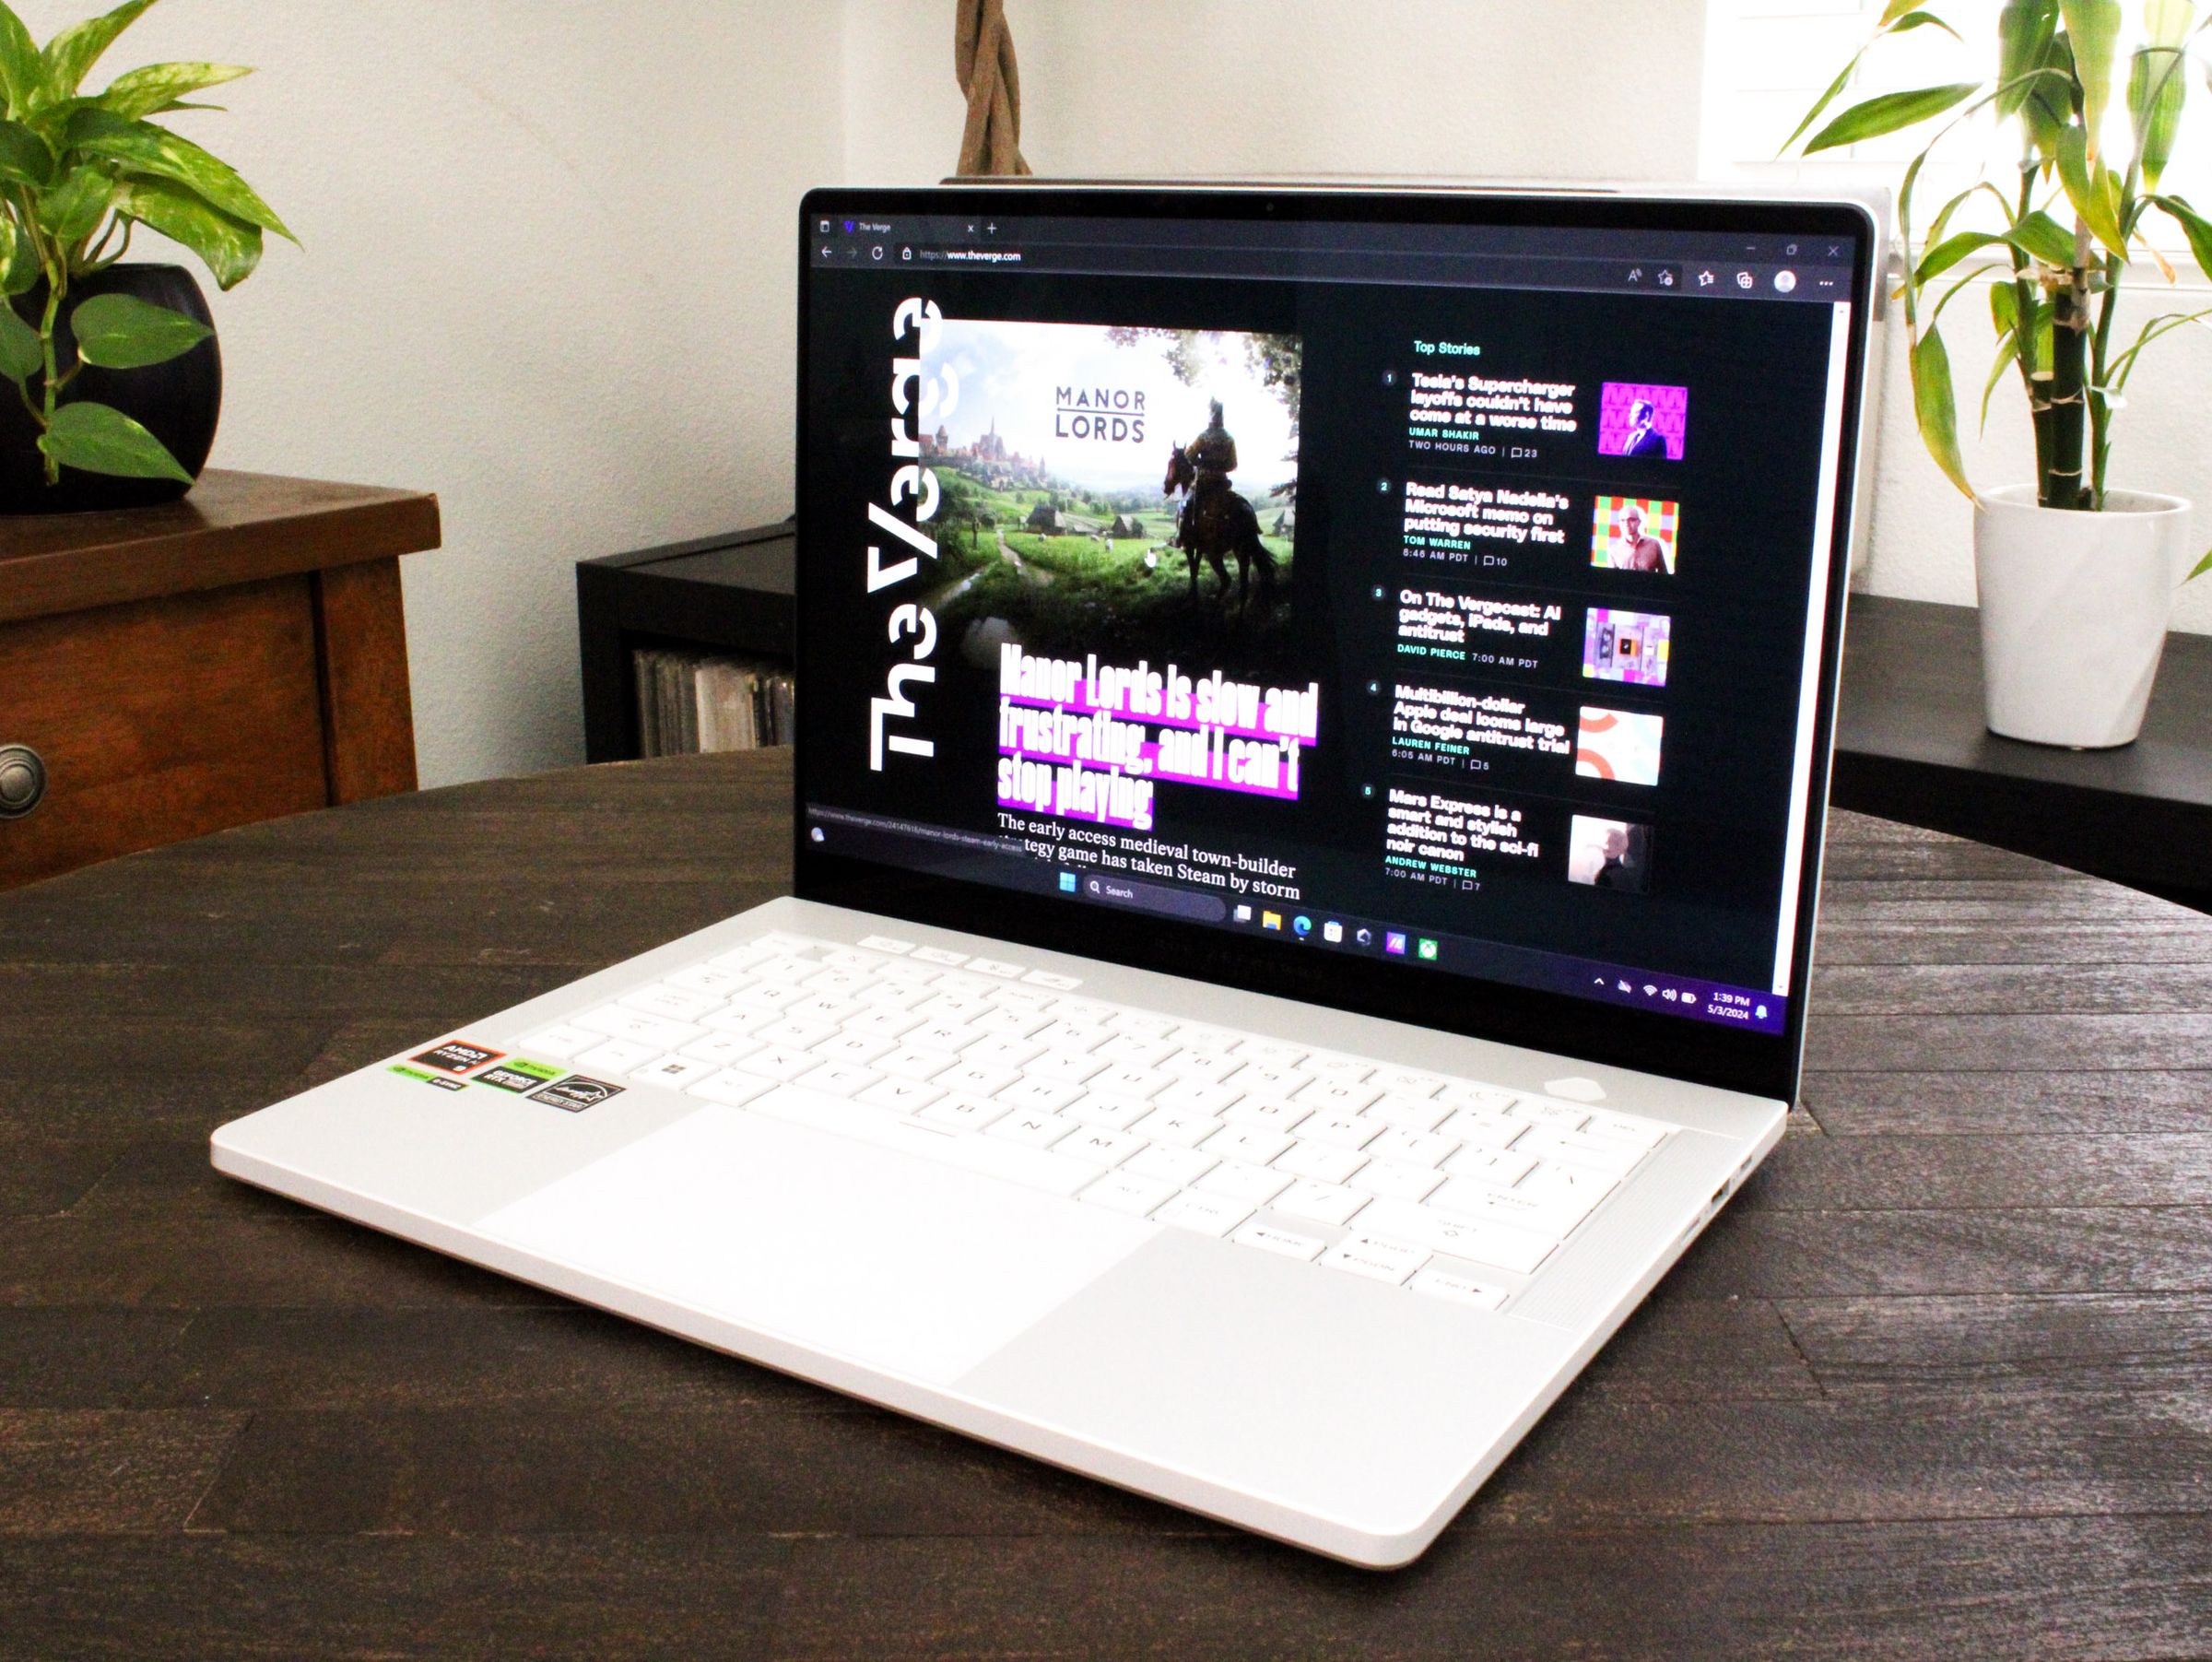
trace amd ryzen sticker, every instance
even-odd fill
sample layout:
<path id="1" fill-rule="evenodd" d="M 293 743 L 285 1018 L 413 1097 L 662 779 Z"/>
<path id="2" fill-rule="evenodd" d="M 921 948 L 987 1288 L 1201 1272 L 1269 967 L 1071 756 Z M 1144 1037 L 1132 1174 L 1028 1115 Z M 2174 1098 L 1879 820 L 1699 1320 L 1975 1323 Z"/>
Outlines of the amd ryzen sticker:
<path id="1" fill-rule="evenodd" d="M 530 1092 L 561 1077 L 560 1070 L 523 1059 L 512 1059 L 500 1066 L 488 1068 L 475 1077 L 472 1082 L 519 1093 Z"/>
<path id="2" fill-rule="evenodd" d="M 546 1102 L 571 1113 L 577 1113 L 596 1105 L 621 1092 L 624 1088 L 580 1076 L 571 1075 L 542 1089 L 530 1093 L 529 1100 Z"/>
<path id="3" fill-rule="evenodd" d="M 464 1074 L 502 1056 L 504 1053 L 457 1041 L 447 1043 L 413 1057 L 414 1062 L 451 1074 Z"/>

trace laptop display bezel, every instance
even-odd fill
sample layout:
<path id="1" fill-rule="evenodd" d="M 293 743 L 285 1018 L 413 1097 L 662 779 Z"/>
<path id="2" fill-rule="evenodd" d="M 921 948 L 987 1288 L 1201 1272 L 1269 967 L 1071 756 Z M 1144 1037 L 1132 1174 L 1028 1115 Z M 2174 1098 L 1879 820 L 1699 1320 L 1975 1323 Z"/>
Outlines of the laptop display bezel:
<path id="1" fill-rule="evenodd" d="M 806 834 L 807 747 L 795 748 L 793 836 L 794 891 L 800 898 L 1498 1042 L 1791 1102 L 1799 1085 L 1835 719 L 1877 228 L 1859 203 L 1477 191 L 997 185 L 918 189 L 830 188 L 809 193 L 801 205 L 796 430 L 796 601 L 799 641 L 806 642 L 824 593 L 808 576 L 818 559 L 807 470 L 812 278 L 807 225 L 856 213 L 1063 215 L 1552 227 L 1754 236 L 1794 233 L 1850 240 L 1855 273 L 1812 753 L 1784 1031 L 1767 1033 L 1439 972 L 1403 961 L 1295 949 L 1284 941 L 1064 900 L 1031 905 L 1003 889 L 853 858 L 813 845 Z M 798 664 L 799 699 L 806 699 L 806 666 Z"/>

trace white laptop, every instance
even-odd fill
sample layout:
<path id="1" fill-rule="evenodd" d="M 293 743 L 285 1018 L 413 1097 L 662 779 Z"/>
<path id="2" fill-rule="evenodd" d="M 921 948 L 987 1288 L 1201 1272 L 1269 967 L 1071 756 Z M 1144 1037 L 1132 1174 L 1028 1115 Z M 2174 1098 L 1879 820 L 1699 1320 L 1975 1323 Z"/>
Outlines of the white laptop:
<path id="1" fill-rule="evenodd" d="M 818 192 L 801 209 L 795 894 L 420 1044 L 218 1130 L 214 1164 L 239 1179 L 748 1360 L 1322 1553 L 1385 1567 L 1421 1552 L 1778 1140 L 1800 1076 L 1875 230 L 1859 206 L 1530 194 L 1005 188 Z"/>

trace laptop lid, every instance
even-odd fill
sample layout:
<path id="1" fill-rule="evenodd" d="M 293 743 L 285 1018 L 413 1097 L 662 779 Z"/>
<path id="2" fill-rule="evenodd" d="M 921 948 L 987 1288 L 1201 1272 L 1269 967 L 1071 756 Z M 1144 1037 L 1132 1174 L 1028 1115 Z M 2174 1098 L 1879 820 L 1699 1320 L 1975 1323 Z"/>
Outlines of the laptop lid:
<path id="1" fill-rule="evenodd" d="M 999 187 L 817 192 L 804 201 L 800 280 L 796 881 L 800 896 L 1771 1096 L 1795 1095 L 1818 872 L 1876 230 L 1858 206 L 1475 194 Z"/>

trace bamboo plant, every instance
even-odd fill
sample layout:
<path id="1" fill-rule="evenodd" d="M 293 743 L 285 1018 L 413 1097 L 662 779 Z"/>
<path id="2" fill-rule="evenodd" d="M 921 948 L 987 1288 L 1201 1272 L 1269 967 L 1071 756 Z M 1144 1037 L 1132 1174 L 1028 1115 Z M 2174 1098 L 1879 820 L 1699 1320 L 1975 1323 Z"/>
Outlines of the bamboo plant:
<path id="1" fill-rule="evenodd" d="M 1980 400 L 1983 423 L 2000 382 L 2017 374 L 2032 416 L 2039 501 L 2049 508 L 2096 512 L 2105 508 L 2114 417 L 2144 350 L 2169 333 L 2212 319 L 2212 307 L 2165 310 L 2147 319 L 2124 346 L 2115 327 L 2124 278 L 2146 262 L 2171 286 L 2177 274 L 2147 233 L 2177 228 L 2205 277 L 2212 280 L 2212 219 L 2160 185 L 2173 152 L 2198 47 L 2212 19 L 2198 20 L 2194 0 L 2143 0 L 2141 44 L 2120 64 L 2121 0 L 2007 0 L 1999 14 L 1993 76 L 1878 95 L 1847 108 L 1805 137 L 1848 87 L 1868 53 L 1886 41 L 1930 29 L 1964 40 L 1934 6 L 1889 0 L 1867 41 L 1810 109 L 1784 146 L 1812 154 L 1914 128 L 1931 135 L 1906 169 L 1897 194 L 1898 233 L 1908 258 L 1900 289 L 1918 430 L 1934 459 L 1961 492 L 1975 496 L 1959 449 L 1956 392 L 1940 324 L 1950 302 L 1985 278 L 1998 354 Z M 1932 152 L 1985 110 L 2017 124 L 2020 147 L 2016 178 L 1977 180 L 1942 203 L 1915 241 L 1916 185 Z M 2108 128 L 2124 109 L 2128 144 L 2117 151 L 2106 143 Z M 2211 553 L 2190 574 L 2212 568 Z"/>
<path id="2" fill-rule="evenodd" d="M 213 107 L 186 101 L 192 95 L 252 73 L 242 66 L 196 62 L 162 63 L 122 74 L 96 95 L 82 93 L 84 80 L 109 48 L 156 0 L 135 0 L 65 29 L 41 48 L 6 0 L 0 0 L 0 373 L 14 383 L 36 427 L 48 485 L 58 483 L 64 466 L 105 475 L 192 480 L 174 456 L 146 427 L 109 405 L 66 395 L 82 365 L 127 371 L 168 361 L 195 347 L 211 333 L 194 318 L 121 294 L 98 295 L 70 308 L 71 289 L 120 261 L 141 226 L 182 244 L 202 259 L 221 289 L 229 290 L 252 274 L 261 258 L 265 231 L 291 237 L 282 221 L 232 168 L 150 117 Z M 56 341 L 66 311 L 76 360 L 65 365 Z"/>

